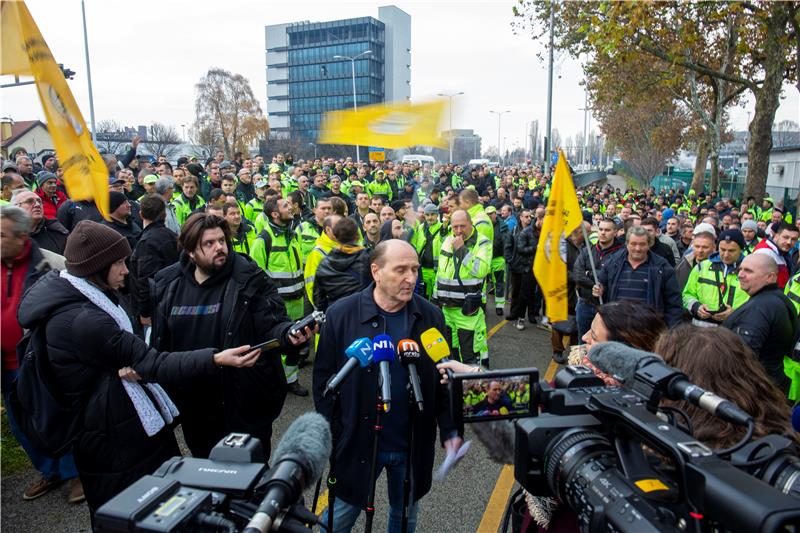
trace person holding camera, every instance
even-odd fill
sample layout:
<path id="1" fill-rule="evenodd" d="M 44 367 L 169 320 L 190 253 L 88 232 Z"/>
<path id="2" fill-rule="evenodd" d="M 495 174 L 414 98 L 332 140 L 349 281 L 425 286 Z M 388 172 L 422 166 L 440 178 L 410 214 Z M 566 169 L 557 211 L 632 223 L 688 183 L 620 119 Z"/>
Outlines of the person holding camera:
<path id="1" fill-rule="evenodd" d="M 230 226 L 223 218 L 205 213 L 197 213 L 189 217 L 183 227 L 179 239 L 181 250 L 179 262 L 156 273 L 151 299 L 156 304 L 153 310 L 151 341 L 154 348 L 161 350 L 189 350 L 205 346 L 227 348 L 243 344 L 253 345 L 273 339 L 280 340 L 282 350 L 294 349 L 312 336 L 309 330 L 294 336 L 288 335 L 292 324 L 275 285 L 266 273 L 249 257 L 233 251 Z M 265 456 L 269 456 L 273 421 L 280 414 L 287 392 L 287 383 L 280 357 L 272 354 L 247 369 L 224 369 L 170 389 L 182 413 L 181 422 L 187 445 L 195 457 L 207 457 L 213 446 L 229 432 L 248 433 L 261 440 Z"/>
<path id="2" fill-rule="evenodd" d="M 722 323 L 737 308 L 746 302 L 750 296 L 739 286 L 738 271 L 742 259 L 745 242 L 742 232 L 737 229 L 728 229 L 719 236 L 718 252 L 713 254 L 709 258 L 698 263 L 692 269 L 682 293 L 683 304 L 692 316 L 692 324 L 701 327 L 714 327 Z"/>
<path id="3" fill-rule="evenodd" d="M 112 229 L 92 221 L 80 221 L 69 237 L 65 247 L 66 271 L 50 271 L 25 293 L 18 309 L 20 324 L 27 329 L 45 328 L 46 354 L 58 391 L 54 391 L 64 403 L 80 409 L 80 429 L 74 440 L 73 455 L 92 516 L 101 505 L 142 476 L 151 473 L 167 459 L 180 454 L 172 428 L 173 418 L 179 414 L 172 401 L 157 383 L 184 381 L 215 373 L 220 366 L 245 367 L 255 365 L 261 350 L 249 350 L 249 346 L 232 347 L 223 351 L 207 348 L 168 353 L 149 348 L 133 331 L 130 319 L 119 303 L 118 291 L 123 285 L 128 272 L 125 261 L 131 252 L 127 239 Z"/>
<path id="4" fill-rule="evenodd" d="M 435 297 L 442 306 L 447 327 L 451 333 L 451 345 L 458 350 L 460 361 L 467 363 L 477 363 L 488 367 L 489 360 L 486 323 L 483 300 L 483 285 L 491 268 L 492 252 L 492 242 L 483 235 L 475 230 L 468 212 L 460 209 L 452 213 L 450 220 L 452 234 L 445 239 L 440 254 L 436 281 L 437 285 Z"/>

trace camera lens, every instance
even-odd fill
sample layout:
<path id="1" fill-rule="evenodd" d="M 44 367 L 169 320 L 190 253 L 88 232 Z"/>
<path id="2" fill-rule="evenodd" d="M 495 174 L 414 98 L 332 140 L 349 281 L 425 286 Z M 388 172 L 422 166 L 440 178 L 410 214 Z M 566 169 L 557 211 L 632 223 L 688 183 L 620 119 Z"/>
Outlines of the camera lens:
<path id="1" fill-rule="evenodd" d="M 545 473 L 548 484 L 552 492 L 563 502 L 570 502 L 570 497 L 582 492 L 583 486 L 587 485 L 595 476 L 616 464 L 616 457 L 611 443 L 604 437 L 596 432 L 579 428 L 574 428 L 565 432 L 557 439 L 553 440 L 545 455 Z"/>
<path id="2" fill-rule="evenodd" d="M 761 479 L 787 495 L 800 499 L 800 458 L 788 453 L 777 455 L 761 472 Z"/>

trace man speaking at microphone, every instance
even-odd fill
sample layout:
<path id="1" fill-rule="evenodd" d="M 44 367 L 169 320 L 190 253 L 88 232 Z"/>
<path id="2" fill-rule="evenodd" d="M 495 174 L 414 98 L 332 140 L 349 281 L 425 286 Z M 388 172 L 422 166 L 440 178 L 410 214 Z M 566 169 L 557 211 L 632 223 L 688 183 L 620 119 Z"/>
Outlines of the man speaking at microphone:
<path id="1" fill-rule="evenodd" d="M 327 383 L 346 363 L 345 350 L 354 339 L 365 337 L 372 339 L 381 334 L 388 335 L 396 347 L 404 338 L 420 343 L 422 332 L 434 327 L 444 332 L 444 318 L 440 310 L 414 292 L 420 265 L 414 247 L 399 239 L 390 239 L 377 245 L 370 258 L 373 283 L 364 290 L 338 301 L 328 308 L 327 319 L 322 328 L 313 372 L 313 391 L 316 410 L 330 420 L 335 442 L 335 475 L 334 533 L 349 532 L 367 503 L 370 481 L 369 476 L 374 433 L 379 372 L 377 365 L 354 369 L 341 384 L 339 405 L 334 414 L 333 395 L 323 396 Z M 403 483 L 408 453 L 409 424 L 414 423 L 415 443 L 411 468 L 412 492 L 408 532 L 414 532 L 418 502 L 431 488 L 437 422 L 443 446 L 456 451 L 463 442 L 450 415 L 449 398 L 432 360 L 426 357 L 416 363 L 422 396 L 423 412 L 412 415 L 411 410 L 419 408 L 408 390 L 409 372 L 396 360 L 390 361 L 391 399 L 388 412 L 382 412 L 376 476 L 386 467 L 390 506 L 388 529 L 390 533 L 400 532 L 403 507 Z M 327 515 L 321 522 L 327 524 Z"/>

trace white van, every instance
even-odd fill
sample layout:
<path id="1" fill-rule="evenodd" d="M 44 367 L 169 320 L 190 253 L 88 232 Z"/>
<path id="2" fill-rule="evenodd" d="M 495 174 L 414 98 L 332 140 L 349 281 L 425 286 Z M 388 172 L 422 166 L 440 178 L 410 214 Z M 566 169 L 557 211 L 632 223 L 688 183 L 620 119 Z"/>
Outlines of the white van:
<path id="1" fill-rule="evenodd" d="M 418 163 L 422 165 L 426 163 L 432 166 L 435 164 L 435 160 L 432 156 L 415 154 L 408 154 L 403 156 L 402 157 L 402 163 Z"/>
<path id="2" fill-rule="evenodd" d="M 470 167 L 477 166 L 482 166 L 489 163 L 489 159 L 471 159 L 468 163 L 469 168 Z"/>

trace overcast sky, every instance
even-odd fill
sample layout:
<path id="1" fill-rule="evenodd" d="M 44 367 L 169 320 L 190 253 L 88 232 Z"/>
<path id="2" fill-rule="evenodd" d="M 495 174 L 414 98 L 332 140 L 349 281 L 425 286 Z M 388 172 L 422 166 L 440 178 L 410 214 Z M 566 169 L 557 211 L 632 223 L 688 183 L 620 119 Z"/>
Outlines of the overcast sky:
<path id="1" fill-rule="evenodd" d="M 209 68 L 218 67 L 247 76 L 266 113 L 264 25 L 304 20 L 323 21 L 363 16 L 377 17 L 379 2 L 364 1 L 334 2 L 239 0 L 212 1 L 182 0 L 86 0 L 86 8 L 96 120 L 113 119 L 126 126 L 148 125 L 156 120 L 187 129 L 194 119 L 194 85 Z M 412 37 L 411 100 L 427 99 L 441 92 L 466 92 L 454 101 L 453 128 L 473 128 L 484 140 L 484 147 L 498 145 L 498 119 L 489 110 L 511 110 L 502 119 L 503 149 L 524 146 L 525 124 L 538 118 L 542 132 L 546 118 L 547 66 L 535 56 L 541 45 L 527 36 L 515 35 L 511 29 L 513 0 L 479 1 L 461 0 L 396 1 L 396 5 L 411 15 Z M 87 123 L 90 119 L 80 0 L 27 0 L 27 5 L 57 60 L 78 73 L 70 85 Z M 562 140 L 584 131 L 584 96 L 580 64 L 564 55 L 556 60 L 552 126 L 559 129 Z M 0 90 L 0 116 L 21 120 L 45 119 L 33 86 Z M 786 85 L 776 120 L 800 120 L 800 100 L 797 89 Z M 736 130 L 746 129 L 747 110 L 736 108 L 731 115 Z"/>

